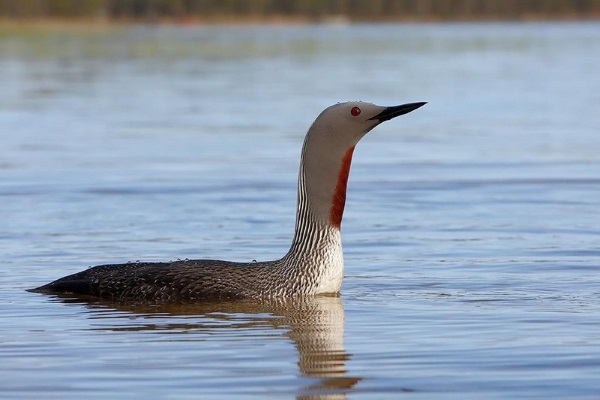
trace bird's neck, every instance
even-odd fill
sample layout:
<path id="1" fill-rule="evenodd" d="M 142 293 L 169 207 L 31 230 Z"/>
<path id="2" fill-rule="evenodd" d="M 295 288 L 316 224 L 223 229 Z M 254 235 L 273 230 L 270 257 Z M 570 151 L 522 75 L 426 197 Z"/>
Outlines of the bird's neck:
<path id="1" fill-rule="evenodd" d="M 329 223 L 339 230 L 341 227 L 346 198 L 347 184 L 350 171 L 351 163 L 354 150 L 354 147 L 352 147 L 346 151 L 342 160 L 338 173 L 338 177 L 334 191 L 332 196 L 330 213 L 329 214 Z"/>
<path id="2" fill-rule="evenodd" d="M 318 143 L 311 142 L 310 136 L 307 136 L 302 153 L 298 183 L 298 196 L 295 234 L 290 251 L 286 257 L 296 260 L 297 273 L 310 275 L 316 281 L 317 293 L 330 293 L 339 291 L 343 275 L 343 255 L 340 229 L 345 205 L 347 184 L 354 147 L 347 149 L 329 150 Z"/>

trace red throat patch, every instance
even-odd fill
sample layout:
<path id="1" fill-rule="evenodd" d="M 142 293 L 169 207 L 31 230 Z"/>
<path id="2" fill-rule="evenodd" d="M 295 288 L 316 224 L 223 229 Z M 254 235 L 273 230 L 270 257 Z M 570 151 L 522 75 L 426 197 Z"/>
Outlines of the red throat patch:
<path id="1" fill-rule="evenodd" d="M 354 147 L 351 147 L 346 153 L 343 158 L 339 172 L 338 179 L 332 199 L 332 204 L 330 212 L 330 223 L 338 229 L 340 229 L 346 200 L 347 181 L 349 176 Z"/>

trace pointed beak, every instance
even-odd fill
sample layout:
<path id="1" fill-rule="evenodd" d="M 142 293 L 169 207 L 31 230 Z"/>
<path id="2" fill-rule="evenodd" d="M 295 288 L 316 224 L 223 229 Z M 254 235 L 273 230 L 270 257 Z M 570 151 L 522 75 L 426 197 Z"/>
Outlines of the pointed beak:
<path id="1" fill-rule="evenodd" d="M 392 106 L 385 109 L 380 113 L 369 119 L 372 120 L 376 120 L 379 122 L 387 121 L 398 116 L 406 114 L 411 112 L 428 103 L 424 102 L 417 102 L 415 103 L 410 103 L 402 105 L 396 106 Z"/>

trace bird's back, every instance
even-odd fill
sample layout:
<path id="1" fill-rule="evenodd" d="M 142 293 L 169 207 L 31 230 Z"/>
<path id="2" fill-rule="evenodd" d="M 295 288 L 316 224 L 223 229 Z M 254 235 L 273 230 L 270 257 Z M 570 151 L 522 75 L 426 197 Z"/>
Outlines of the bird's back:
<path id="1" fill-rule="evenodd" d="M 260 297 L 260 281 L 268 278 L 269 263 L 241 263 L 213 260 L 186 260 L 182 261 L 154 263 L 143 262 L 97 266 L 78 273 L 67 276 L 32 290 L 44 293 L 68 293 L 120 300 L 130 299 L 160 301 L 189 301 L 218 298 L 227 299 Z"/>

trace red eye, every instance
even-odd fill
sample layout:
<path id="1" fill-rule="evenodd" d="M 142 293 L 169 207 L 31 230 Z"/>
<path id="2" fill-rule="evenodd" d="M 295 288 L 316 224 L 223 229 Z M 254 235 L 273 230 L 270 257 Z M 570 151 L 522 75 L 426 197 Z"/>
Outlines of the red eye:
<path id="1" fill-rule="evenodd" d="M 355 106 L 351 110 L 351 114 L 356 117 L 356 116 L 360 115 L 361 111 L 361 109 L 360 108 Z"/>

